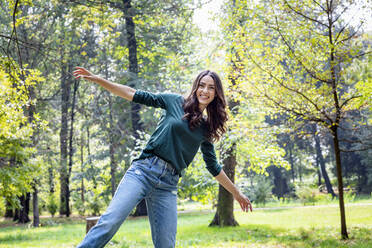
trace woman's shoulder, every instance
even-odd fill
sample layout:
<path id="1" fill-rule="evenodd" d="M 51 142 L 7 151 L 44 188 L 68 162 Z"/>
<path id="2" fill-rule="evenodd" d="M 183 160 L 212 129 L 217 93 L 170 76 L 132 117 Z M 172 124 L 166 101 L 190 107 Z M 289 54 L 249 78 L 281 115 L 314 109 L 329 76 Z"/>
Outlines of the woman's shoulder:
<path id="1" fill-rule="evenodd" d="M 174 101 L 176 100 L 183 103 L 185 99 L 184 98 L 182 95 L 176 93 L 168 92 L 163 92 L 165 93 L 160 93 L 164 99 L 168 100 L 169 101 Z"/>

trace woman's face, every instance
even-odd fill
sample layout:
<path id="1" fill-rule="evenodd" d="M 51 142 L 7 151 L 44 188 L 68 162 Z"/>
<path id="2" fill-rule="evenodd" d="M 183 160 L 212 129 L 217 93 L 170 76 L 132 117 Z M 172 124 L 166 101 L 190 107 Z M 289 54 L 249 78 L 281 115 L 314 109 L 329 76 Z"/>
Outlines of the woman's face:
<path id="1" fill-rule="evenodd" d="M 215 83 L 212 77 L 208 75 L 206 75 L 200 80 L 196 93 L 197 98 L 199 103 L 199 107 L 202 112 L 208 105 L 210 103 L 214 100 L 216 93 L 215 87 Z"/>

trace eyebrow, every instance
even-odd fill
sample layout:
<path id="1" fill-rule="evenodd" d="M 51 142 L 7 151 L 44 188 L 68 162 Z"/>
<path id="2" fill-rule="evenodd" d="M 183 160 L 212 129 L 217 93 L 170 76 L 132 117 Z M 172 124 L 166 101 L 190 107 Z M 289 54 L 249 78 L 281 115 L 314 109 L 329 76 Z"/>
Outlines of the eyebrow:
<path id="1" fill-rule="evenodd" d="M 206 82 L 202 81 L 200 81 L 199 84 L 207 84 Z M 210 86 L 215 87 L 215 86 L 214 82 L 213 84 L 208 84 L 209 87 Z"/>

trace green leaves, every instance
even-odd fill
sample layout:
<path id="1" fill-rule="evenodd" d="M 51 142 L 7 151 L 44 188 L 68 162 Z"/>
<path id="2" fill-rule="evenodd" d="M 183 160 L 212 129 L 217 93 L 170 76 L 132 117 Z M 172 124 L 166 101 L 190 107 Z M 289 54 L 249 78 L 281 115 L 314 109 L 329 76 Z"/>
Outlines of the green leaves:
<path id="1" fill-rule="evenodd" d="M 39 124 L 39 116 L 35 115 L 35 123 L 29 123 L 23 112 L 29 107 L 28 95 L 28 87 L 41 80 L 40 73 L 32 70 L 27 71 L 28 76 L 25 81 L 21 81 L 16 73 L 9 74 L 5 73 L 4 68 L 0 67 L 0 158 L 0 196 L 5 197 L 15 205 L 15 196 L 22 194 L 31 188 L 31 183 L 33 179 L 39 171 L 39 165 L 38 158 L 33 158 L 32 155 L 35 154 L 35 149 L 30 147 L 31 141 L 35 126 Z"/>

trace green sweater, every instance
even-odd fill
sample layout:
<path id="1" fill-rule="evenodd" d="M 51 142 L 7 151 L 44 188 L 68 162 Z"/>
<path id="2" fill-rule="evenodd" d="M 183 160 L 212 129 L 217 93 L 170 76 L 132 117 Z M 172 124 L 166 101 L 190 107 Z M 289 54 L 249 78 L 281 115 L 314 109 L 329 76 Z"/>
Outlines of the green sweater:
<path id="1" fill-rule="evenodd" d="M 137 90 L 134 95 L 133 102 L 143 104 L 154 107 L 159 107 L 165 110 L 163 113 L 155 131 L 150 138 L 146 146 L 139 157 L 134 160 L 143 159 L 155 155 L 170 163 L 176 170 L 179 175 L 182 175 L 183 170 L 191 163 L 200 146 L 208 171 L 214 176 L 216 176 L 221 172 L 221 167 L 217 161 L 213 144 L 206 139 L 205 135 L 207 127 L 205 123 L 193 130 L 189 129 L 187 121 L 182 119 L 184 112 L 182 106 L 184 99 L 181 95 L 165 93 L 154 94 L 146 91 Z"/>

